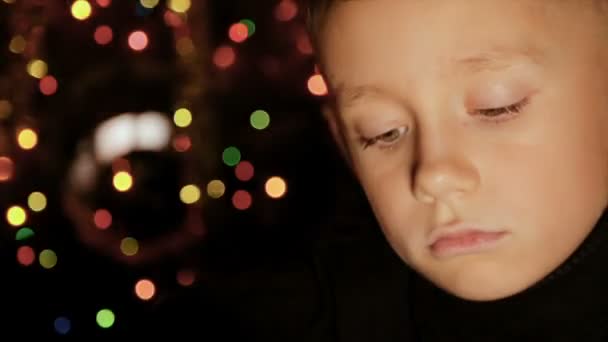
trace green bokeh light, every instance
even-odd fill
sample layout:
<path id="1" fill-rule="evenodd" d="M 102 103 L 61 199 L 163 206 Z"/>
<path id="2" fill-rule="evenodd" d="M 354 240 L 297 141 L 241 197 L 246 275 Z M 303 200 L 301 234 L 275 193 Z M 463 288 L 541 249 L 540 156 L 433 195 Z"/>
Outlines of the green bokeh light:
<path id="1" fill-rule="evenodd" d="M 262 130 L 268 127 L 270 123 L 270 117 L 268 113 L 266 111 L 262 110 L 256 110 L 251 114 L 250 119 L 251 126 L 259 130 Z"/>
<path id="2" fill-rule="evenodd" d="M 16 239 L 17 241 L 21 241 L 25 240 L 34 236 L 34 232 L 32 229 L 25 227 L 20 229 L 19 229 L 16 234 Z"/>
<path id="3" fill-rule="evenodd" d="M 248 19 L 244 19 L 240 21 L 240 22 L 246 25 L 248 29 L 248 37 L 250 37 L 255 33 L 256 27 L 255 23 L 252 20 Z"/>
<path id="4" fill-rule="evenodd" d="M 39 261 L 41 266 L 47 269 L 50 269 L 56 266 L 57 262 L 57 256 L 55 252 L 49 249 L 45 249 L 40 253 L 39 257 Z"/>
<path id="5" fill-rule="evenodd" d="M 98 325 L 102 328 L 108 328 L 112 327 L 115 322 L 115 316 L 113 312 L 111 310 L 107 309 L 102 309 L 97 313 L 96 320 Z"/>
<path id="6" fill-rule="evenodd" d="M 229 166 L 233 166 L 237 165 L 240 161 L 241 157 L 241 153 L 236 147 L 232 147 L 232 146 L 225 149 L 222 156 L 224 163 Z"/>

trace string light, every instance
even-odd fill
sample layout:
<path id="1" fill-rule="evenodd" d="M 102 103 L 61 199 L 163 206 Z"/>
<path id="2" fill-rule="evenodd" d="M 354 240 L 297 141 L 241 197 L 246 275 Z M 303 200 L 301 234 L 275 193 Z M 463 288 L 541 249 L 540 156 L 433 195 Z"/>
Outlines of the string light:
<path id="1" fill-rule="evenodd" d="M 275 199 L 280 198 L 284 196 L 287 190 L 287 185 L 285 181 L 280 177 L 270 177 L 265 184 L 265 189 L 268 196 Z"/>
<path id="2" fill-rule="evenodd" d="M 241 157 L 241 154 L 238 148 L 232 146 L 230 147 L 229 147 L 224 150 L 222 155 L 224 163 L 228 166 L 233 166 L 237 165 L 240 161 Z"/>
<path id="3" fill-rule="evenodd" d="M 106 25 L 102 25 L 102 26 L 97 27 L 94 33 L 94 39 L 97 44 L 102 45 L 106 45 L 110 43 L 113 39 L 113 31 L 110 27 Z"/>
<path id="4" fill-rule="evenodd" d="M 57 262 L 57 256 L 55 252 L 49 249 L 45 249 L 40 253 L 39 258 L 39 262 L 42 267 L 46 269 L 50 269 L 56 266 Z"/>
<path id="5" fill-rule="evenodd" d="M 73 17 L 79 20 L 84 20 L 88 19 L 91 15 L 92 11 L 92 8 L 89 2 L 85 0 L 77 0 L 72 4 L 71 8 L 71 12 Z"/>
<path id="6" fill-rule="evenodd" d="M 243 190 L 239 190 L 234 193 L 234 194 L 232 198 L 232 202 L 234 207 L 237 209 L 241 210 L 245 210 L 250 208 L 252 204 L 252 198 L 251 194 L 247 191 Z"/>
<path id="7" fill-rule="evenodd" d="M 122 253 L 127 256 L 133 256 L 137 254 L 139 250 L 139 244 L 137 240 L 131 237 L 127 237 L 121 240 L 120 248 Z"/>
<path id="8" fill-rule="evenodd" d="M 135 292 L 138 298 L 142 300 L 147 301 L 153 298 L 155 294 L 156 290 L 156 288 L 154 284 L 151 280 L 147 279 L 141 279 L 136 283 L 135 288 Z"/>
<path id="9" fill-rule="evenodd" d="M 34 236 L 35 235 L 34 231 L 30 228 L 27 227 L 23 227 L 17 231 L 15 239 L 18 241 L 23 241 L 28 239 Z"/>
<path id="10" fill-rule="evenodd" d="M 128 38 L 128 44 L 130 48 L 136 51 L 141 51 L 145 49 L 148 45 L 149 42 L 147 34 L 142 31 L 138 30 L 131 33 Z"/>
<path id="11" fill-rule="evenodd" d="M 191 204 L 195 203 L 199 201 L 201 195 L 200 190 L 196 185 L 191 184 L 185 186 L 180 190 L 180 194 L 179 195 L 182 202 L 186 204 Z"/>
<path id="12" fill-rule="evenodd" d="M 229 37 L 233 42 L 240 43 L 244 42 L 249 36 L 247 24 L 246 26 L 244 23 L 239 22 L 234 24 L 230 26 L 229 31 Z"/>
<path id="13" fill-rule="evenodd" d="M 25 38 L 21 35 L 17 35 L 13 37 L 12 38 L 9 44 L 9 51 L 16 54 L 22 54 L 26 47 L 26 42 Z"/>
<path id="14" fill-rule="evenodd" d="M 321 96 L 327 95 L 328 91 L 326 84 L 321 74 L 316 74 L 312 76 L 311 76 L 308 81 L 308 88 L 312 95 Z"/>
<path id="15" fill-rule="evenodd" d="M 38 140 L 38 136 L 36 132 L 31 129 L 27 128 L 20 131 L 19 132 L 17 138 L 18 143 L 21 148 L 25 150 L 30 150 L 34 148 L 37 144 Z"/>
<path id="16" fill-rule="evenodd" d="M 112 216 L 110 212 L 108 210 L 104 209 L 98 209 L 94 214 L 93 220 L 96 227 L 101 230 L 104 230 L 110 227 L 112 223 Z"/>
<path id="17" fill-rule="evenodd" d="M 9 158 L 4 156 L 0 156 L 0 182 L 5 182 L 10 180 L 13 176 L 14 169 L 14 165 L 13 161 Z"/>
<path id="18" fill-rule="evenodd" d="M 179 108 L 181 109 L 176 110 L 174 114 L 174 122 L 176 126 L 183 128 L 187 127 L 191 124 L 192 120 L 192 115 L 190 111 L 188 109 L 184 108 Z"/>
<path id="19" fill-rule="evenodd" d="M 22 225 L 26 222 L 27 218 L 27 214 L 25 210 L 21 207 L 19 206 L 12 206 L 7 210 L 6 215 L 7 220 L 9 224 L 15 227 L 21 226 Z"/>
<path id="20" fill-rule="evenodd" d="M 99 311 L 98 312 L 96 316 L 96 321 L 99 326 L 100 327 L 105 329 L 109 328 L 113 326 L 115 322 L 115 316 L 113 312 L 109 309 L 103 309 Z"/>
<path id="21" fill-rule="evenodd" d="M 57 90 L 58 86 L 58 83 L 54 76 L 48 75 L 47 75 L 40 80 L 39 84 L 39 88 L 42 94 L 49 96 L 55 94 Z"/>
<path id="22" fill-rule="evenodd" d="M 113 178 L 113 184 L 116 190 L 120 191 L 121 192 L 125 192 L 131 189 L 133 184 L 133 180 L 131 175 L 127 172 L 123 171 L 116 173 Z"/>
<path id="23" fill-rule="evenodd" d="M 35 59 L 28 62 L 27 67 L 26 65 L 28 74 L 35 78 L 41 79 L 42 78 L 47 75 L 48 70 L 48 66 L 46 62 L 42 60 L 38 59 Z"/>
<path id="24" fill-rule="evenodd" d="M 270 123 L 270 117 L 269 115 L 266 111 L 262 110 L 256 110 L 251 114 L 250 119 L 250 123 L 253 128 L 260 130 L 262 130 L 268 127 Z"/>
<path id="25" fill-rule="evenodd" d="M 31 210 L 35 212 L 39 212 L 45 209 L 47 205 L 47 201 L 46 197 L 43 193 L 39 192 L 32 192 L 28 197 L 28 205 Z"/>
<path id="26" fill-rule="evenodd" d="M 191 1 L 189 0 L 168 0 L 167 4 L 168 8 L 169 8 L 175 12 L 180 13 L 184 13 L 188 11 L 190 9 L 191 5 Z"/>
<path id="27" fill-rule="evenodd" d="M 35 253 L 32 247 L 28 246 L 20 246 L 17 250 L 17 262 L 23 266 L 28 266 L 32 265 L 35 261 Z"/>
<path id="28" fill-rule="evenodd" d="M 215 51 L 213 55 L 213 61 L 216 66 L 221 69 L 225 69 L 229 67 L 235 63 L 236 55 L 233 48 L 229 46 L 219 46 Z"/>
<path id="29" fill-rule="evenodd" d="M 219 180 L 213 180 L 208 183 L 207 188 L 207 193 L 210 197 L 215 199 L 219 198 L 223 196 L 226 190 L 226 188 L 223 182 Z"/>

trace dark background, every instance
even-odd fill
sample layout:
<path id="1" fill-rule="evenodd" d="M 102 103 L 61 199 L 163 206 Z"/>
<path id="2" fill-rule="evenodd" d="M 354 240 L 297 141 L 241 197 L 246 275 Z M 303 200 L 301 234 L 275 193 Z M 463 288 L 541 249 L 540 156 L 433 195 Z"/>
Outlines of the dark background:
<path id="1" fill-rule="evenodd" d="M 275 280 L 302 276 L 319 242 L 337 235 L 348 235 L 362 229 L 376 229 L 363 196 L 333 144 L 318 108 L 323 98 L 309 93 L 306 80 L 316 71 L 313 57 L 297 49 L 297 41 L 304 31 L 301 10 L 293 20 L 279 21 L 274 15 L 280 0 L 206 1 L 204 10 L 189 15 L 192 22 L 185 25 L 201 52 L 188 67 L 180 69 L 173 34 L 163 20 L 165 1 L 143 15 L 136 0 L 114 0 L 109 8 L 101 8 L 92 0 L 93 16 L 82 23 L 69 16 L 70 1 L 17 1 L 12 4 L 0 1 L 0 98 L 15 104 L 12 114 L 0 120 L 0 156 L 8 156 L 16 163 L 13 178 L 0 184 L 0 247 L 1 335 L 14 330 L 19 337 L 42 336 L 60 339 L 108 336 L 136 337 L 166 322 L 169 333 L 187 309 L 193 309 L 202 336 L 219 340 L 228 331 L 238 331 L 249 315 L 257 313 L 256 302 L 240 300 L 276 290 Z M 132 262 L 112 254 L 112 247 L 94 249 L 82 237 L 62 206 L 67 172 L 79 145 L 101 121 L 118 113 L 154 110 L 171 114 L 187 81 L 200 91 L 190 98 L 196 124 L 189 131 L 195 145 L 186 158 L 174 151 L 128 155 L 144 183 L 125 200 L 108 186 L 100 186 L 86 196 L 86 205 L 111 207 L 115 220 L 123 223 L 124 233 L 137 235 L 143 249 L 147 240 L 170 235 L 184 221 L 186 208 L 176 197 L 184 171 L 197 175 L 203 193 L 201 217 L 205 224 L 204 236 L 170 253 L 159 253 L 147 262 Z M 60 82 L 56 95 L 42 96 L 23 68 L 29 57 L 8 51 L 8 43 L 16 31 L 32 32 L 32 27 L 44 27 L 44 34 L 34 50 L 49 64 L 49 70 Z M 29 215 L 27 224 L 36 234 L 28 241 L 15 241 L 16 228 L 8 225 L 4 215 L 11 205 L 26 205 L 27 194 L 40 190 L 48 197 L 48 207 L 42 212 Z M 255 178 L 244 183 L 234 177 L 234 168 L 221 162 L 222 150 L 228 146 L 238 146 L 244 159 L 255 165 Z M 58 266 L 45 270 L 37 261 L 31 266 L 21 266 L 16 259 L 17 249 L 26 243 L 37 252 L 49 247 L 58 254 Z M 121 40 L 134 27 L 148 31 L 152 43 L 144 53 L 133 53 Z M 16 130 L 25 124 L 38 128 L 40 142 L 33 151 L 22 151 L 15 142 Z M 257 31 L 242 43 L 231 42 L 227 34 L 229 26 L 245 18 L 255 21 Z M 211 54 L 221 45 L 234 46 L 237 56 L 235 64 L 226 69 L 214 67 Z M 264 192 L 264 180 L 277 174 L 287 181 L 288 191 L 282 199 L 270 199 Z M 153 279 L 157 291 L 151 301 L 141 301 L 134 293 L 134 284 L 141 278 Z M 112 26 L 115 35 L 112 43 L 102 48 L 92 40 L 93 29 L 101 23 Z M 265 109 L 271 116 L 270 126 L 262 131 L 253 130 L 248 117 L 256 109 Z M 230 201 L 233 193 L 240 189 L 251 192 L 254 204 L 247 210 L 236 210 Z M 226 185 L 226 195 L 213 200 L 204 194 L 207 181 L 220 178 Z M 116 315 L 116 323 L 107 330 L 96 325 L 95 315 L 102 308 L 110 308 Z M 196 274 L 194 285 L 182 287 L 175 279 L 179 270 L 190 270 Z M 57 332 L 53 324 L 59 316 L 70 320 L 70 328 L 65 337 Z M 110 169 L 100 169 L 100 184 L 109 184 Z M 18 340 L 2 336 L 0 340 Z"/>

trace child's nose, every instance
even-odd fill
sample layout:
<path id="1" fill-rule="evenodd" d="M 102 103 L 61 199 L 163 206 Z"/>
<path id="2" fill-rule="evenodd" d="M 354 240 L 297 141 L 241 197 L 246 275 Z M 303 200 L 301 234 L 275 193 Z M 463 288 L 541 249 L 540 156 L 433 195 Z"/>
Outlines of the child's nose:
<path id="1" fill-rule="evenodd" d="M 439 156 L 430 160 L 422 160 L 414 166 L 413 174 L 413 193 L 416 199 L 423 203 L 433 203 L 437 201 L 449 202 L 455 198 L 472 192 L 476 190 L 479 184 L 479 173 L 471 162 L 461 153 L 452 153 Z"/>

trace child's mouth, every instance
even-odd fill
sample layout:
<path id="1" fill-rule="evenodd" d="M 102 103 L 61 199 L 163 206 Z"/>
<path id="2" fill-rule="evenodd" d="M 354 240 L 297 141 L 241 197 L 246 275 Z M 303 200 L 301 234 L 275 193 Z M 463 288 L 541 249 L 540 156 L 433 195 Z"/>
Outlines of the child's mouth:
<path id="1" fill-rule="evenodd" d="M 434 242 L 430 247 L 431 253 L 438 258 L 444 258 L 467 254 L 483 252 L 492 249 L 499 244 L 508 233 L 505 231 L 497 232 L 467 231 L 461 233 L 441 238 Z"/>

